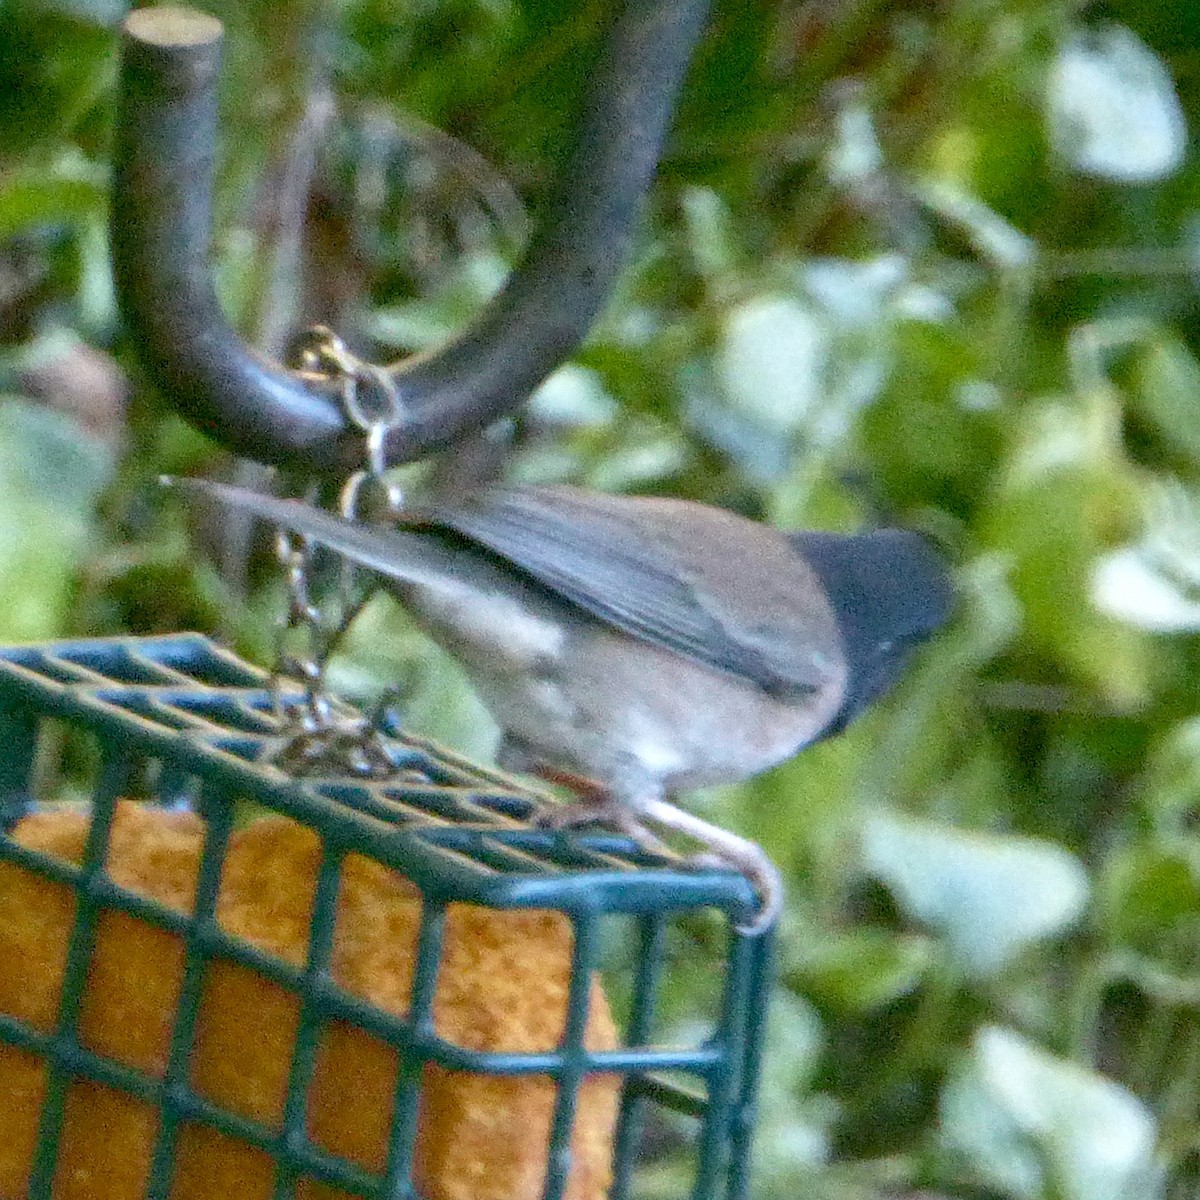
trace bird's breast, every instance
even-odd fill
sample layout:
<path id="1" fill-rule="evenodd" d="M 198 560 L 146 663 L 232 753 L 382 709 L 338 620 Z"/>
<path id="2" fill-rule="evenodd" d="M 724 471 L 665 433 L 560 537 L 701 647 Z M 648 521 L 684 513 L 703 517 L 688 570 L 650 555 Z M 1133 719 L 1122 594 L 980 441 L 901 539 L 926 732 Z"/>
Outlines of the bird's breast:
<path id="1" fill-rule="evenodd" d="M 799 697 L 772 697 L 754 683 L 598 625 L 574 631 L 563 653 L 554 689 L 560 714 L 571 713 L 569 731 L 561 717 L 551 724 L 557 749 L 572 755 L 571 769 L 602 781 L 633 800 L 637 795 L 669 793 L 694 787 L 744 779 L 791 756 L 825 729 L 840 705 L 845 672 L 841 662 L 829 673 L 827 684 Z"/>

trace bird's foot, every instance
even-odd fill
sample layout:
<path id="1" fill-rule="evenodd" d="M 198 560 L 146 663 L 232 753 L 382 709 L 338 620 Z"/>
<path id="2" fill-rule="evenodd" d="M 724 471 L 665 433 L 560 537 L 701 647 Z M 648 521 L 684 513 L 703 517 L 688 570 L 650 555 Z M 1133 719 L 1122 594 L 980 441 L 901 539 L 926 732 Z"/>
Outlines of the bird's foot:
<path id="1" fill-rule="evenodd" d="M 760 906 L 752 921 L 736 927 L 738 932 L 746 936 L 759 936 L 774 925 L 782 910 L 785 891 L 780 872 L 759 845 L 699 818 L 663 800 L 652 800 L 645 805 L 644 816 L 659 825 L 681 832 L 706 845 L 707 850 L 690 858 L 695 866 L 732 868 L 747 876 L 759 896 Z"/>
<path id="2" fill-rule="evenodd" d="M 649 853 L 671 855 L 671 849 L 643 823 L 647 820 L 666 829 L 680 832 L 707 846 L 707 850 L 688 859 L 695 866 L 732 868 L 744 874 L 755 888 L 761 904 L 752 922 L 735 927 L 744 936 L 758 936 L 774 925 L 783 908 L 784 886 L 780 872 L 758 844 L 740 837 L 660 799 L 649 799 L 633 807 L 619 801 L 597 781 L 563 771 L 538 765 L 534 772 L 546 781 L 570 788 L 578 799 L 543 815 L 538 823 L 544 827 L 559 830 L 600 822 L 616 829 Z"/>
<path id="3" fill-rule="evenodd" d="M 758 936 L 774 925 L 782 911 L 785 893 L 781 875 L 769 857 L 755 843 L 747 842 L 750 852 L 711 851 L 698 853 L 689 857 L 688 862 L 698 868 L 733 868 L 746 876 L 754 887 L 760 902 L 758 911 L 750 922 L 736 926 L 737 931 L 746 936 Z"/>
<path id="4" fill-rule="evenodd" d="M 642 824 L 634 810 L 614 797 L 600 784 L 588 778 L 553 769 L 538 767 L 536 774 L 549 782 L 570 788 L 576 794 L 577 800 L 540 815 L 538 822 L 540 826 L 555 830 L 563 830 L 595 823 L 608 825 L 632 840 L 642 849 L 655 854 L 671 854 L 669 848 Z"/>
<path id="5" fill-rule="evenodd" d="M 639 848 L 653 854 L 668 855 L 672 853 L 665 843 L 643 825 L 633 811 L 619 801 L 606 797 L 602 799 L 586 798 L 564 805 L 542 815 L 538 821 L 539 826 L 558 831 L 591 824 L 603 824 L 611 827 L 634 842 Z"/>

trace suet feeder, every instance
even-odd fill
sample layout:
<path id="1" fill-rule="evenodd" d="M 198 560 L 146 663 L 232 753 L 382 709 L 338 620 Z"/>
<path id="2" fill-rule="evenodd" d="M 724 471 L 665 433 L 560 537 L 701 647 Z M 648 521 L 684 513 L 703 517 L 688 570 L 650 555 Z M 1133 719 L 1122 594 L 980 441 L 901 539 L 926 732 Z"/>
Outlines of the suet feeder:
<path id="1" fill-rule="evenodd" d="M 622 1198 L 638 1194 L 634 1172 L 647 1117 L 672 1114 L 658 1130 L 693 1126 L 691 1175 L 672 1194 L 698 1199 L 745 1196 L 770 939 L 736 933 L 754 895 L 733 872 L 693 870 L 609 834 L 553 833 L 534 826 L 539 799 L 510 780 L 407 737 L 387 743 L 399 774 L 387 782 L 320 776 L 293 779 L 264 759 L 278 728 L 266 675 L 203 637 L 190 636 L 82 641 L 0 650 L 0 805 L 8 832 L 0 836 L 0 945 L 6 952 L 0 991 L 0 1196 L 12 1200 L 214 1197 Z M 721 980 L 710 1029 L 691 1044 L 658 1044 L 660 986 L 676 934 L 691 921 L 720 941 Z M 47 756 L 74 745 L 76 805 L 39 794 Z M 622 980 L 603 969 L 618 946 Z"/>

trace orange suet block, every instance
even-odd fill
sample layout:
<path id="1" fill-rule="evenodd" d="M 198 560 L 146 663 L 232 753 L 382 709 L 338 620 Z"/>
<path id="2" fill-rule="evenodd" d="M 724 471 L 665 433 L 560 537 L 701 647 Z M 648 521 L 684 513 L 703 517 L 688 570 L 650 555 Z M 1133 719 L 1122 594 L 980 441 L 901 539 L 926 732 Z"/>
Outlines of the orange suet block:
<path id="1" fill-rule="evenodd" d="M 500 911 L 451 905 L 434 1007 L 434 1029 L 448 1042 L 481 1051 L 547 1051 L 557 1047 L 563 1028 L 571 960 L 571 930 L 566 918 L 546 911 Z M 428 1200 L 535 1200 L 541 1191 L 556 1088 L 550 1078 L 470 1075 L 431 1066 L 424 1069 L 415 1165 L 416 1186 Z M 217 958 L 206 970 L 190 1065 L 192 1088 L 218 1106 L 277 1130 L 281 1122 L 299 1010 L 299 997 L 240 964 Z M 121 912 L 101 913 L 79 1020 L 79 1042 L 98 1054 L 158 1078 L 165 1072 L 185 957 L 181 939 Z M 225 930 L 292 964 L 303 963 L 321 848 L 317 834 L 282 818 L 266 817 L 233 834 L 221 882 L 216 918 Z M 422 901 L 412 885 L 376 863 L 351 854 L 342 867 L 332 971 L 339 986 L 391 1014 L 406 1013 Z M 319 1034 L 307 1114 L 308 1136 L 315 1145 L 372 1172 L 383 1171 L 398 1071 L 398 1052 L 355 1025 L 333 1020 Z M 141 1200 L 160 1123 L 152 1105 L 99 1084 L 77 1079 L 68 1086 L 55 1180 L 55 1200 Z M 71 890 L 10 863 L 0 863 L 0 1011 L 42 1031 L 54 1029 L 75 901 Z M 107 868 L 114 882 L 184 913 L 191 910 L 205 829 L 198 817 L 122 801 L 117 807 Z M 258 1199 L 272 1194 L 275 1164 L 264 1151 L 198 1123 L 179 1130 L 171 1200 Z M 24 1200 L 45 1084 L 45 1065 L 39 1057 L 0 1042 L 0 1200 Z M 568 1200 L 598 1200 L 607 1193 L 619 1082 L 612 1075 L 587 1079 L 579 1099 Z M 17 842 L 65 860 L 80 861 L 87 832 L 86 814 L 50 811 L 28 816 L 13 831 Z M 591 1049 L 615 1048 L 617 1038 L 604 994 L 593 980 L 586 1042 Z M 306 1200 L 337 1200 L 347 1192 L 306 1178 L 295 1193 Z"/>

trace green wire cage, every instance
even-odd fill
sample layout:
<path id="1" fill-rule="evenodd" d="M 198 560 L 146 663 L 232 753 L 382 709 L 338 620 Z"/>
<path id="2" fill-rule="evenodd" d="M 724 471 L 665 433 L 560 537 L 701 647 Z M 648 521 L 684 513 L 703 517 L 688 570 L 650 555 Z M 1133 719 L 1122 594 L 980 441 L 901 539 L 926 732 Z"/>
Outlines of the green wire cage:
<path id="1" fill-rule="evenodd" d="M 666 1127 L 689 1145 L 689 1179 L 677 1194 L 699 1200 L 745 1197 L 771 939 L 736 932 L 754 898 L 746 880 L 728 871 L 695 869 L 605 832 L 555 833 L 535 825 L 543 799 L 505 776 L 471 765 L 423 741 L 397 735 L 386 746 L 400 773 L 385 783 L 350 777 L 289 777 L 266 757 L 279 732 L 268 676 L 200 635 L 102 639 L 0 649 L 0 816 L 7 831 L 25 814 L 57 806 L 42 780 L 47 751 L 74 737 L 91 743 L 94 760 L 80 775 L 87 831 L 78 863 L 33 849 L 0 832 L 0 864 L 70 891 L 73 901 L 54 1022 L 43 1029 L 0 1009 L 0 1048 L 37 1060 L 43 1080 L 25 1196 L 38 1200 L 61 1196 L 60 1156 L 70 1089 L 80 1081 L 127 1096 L 153 1114 L 152 1151 L 141 1196 L 171 1199 L 180 1129 L 201 1126 L 269 1158 L 274 1198 L 302 1195 L 301 1181 L 361 1197 L 417 1200 L 414 1160 L 426 1067 L 473 1074 L 553 1080 L 552 1114 L 537 1195 L 553 1200 L 570 1195 L 572 1137 L 581 1087 L 597 1074 L 620 1080 L 608 1195 L 617 1200 L 637 1195 L 645 1129 Z M 452 1043 L 435 1030 L 432 1015 L 450 905 L 458 902 L 496 911 L 554 910 L 570 925 L 569 975 L 559 1044 L 539 1052 L 487 1052 Z M 206 979 L 217 963 L 236 964 L 295 997 L 298 1010 L 281 1119 L 272 1126 L 226 1109 L 194 1085 L 189 1068 Z M 98 922 L 111 913 L 172 936 L 182 946 L 180 983 L 169 1021 L 169 1052 L 162 1070 L 141 1070 L 106 1054 L 81 1031 L 81 1012 L 87 1003 Z M 230 840 L 247 812 L 277 814 L 311 832 L 321 846 L 303 963 L 289 963 L 229 931 L 215 915 Z M 409 879 L 420 895 L 420 916 L 405 1016 L 374 1007 L 340 985 L 331 964 L 338 896 L 349 854 Z M 400 1067 L 388 1114 L 386 1167 L 373 1172 L 311 1141 L 305 1118 L 319 1031 L 333 1020 L 364 1031 L 394 1049 Z M 194 813 L 204 827 L 193 904 L 186 913 L 115 882 L 107 866 L 118 800 L 133 795 L 144 805 Z M 687 970 L 721 973 L 706 1034 L 683 1046 L 655 1042 L 663 975 L 682 944 Z M 585 1036 L 592 978 L 604 973 L 615 942 L 623 962 L 618 1048 L 590 1049 Z"/>

